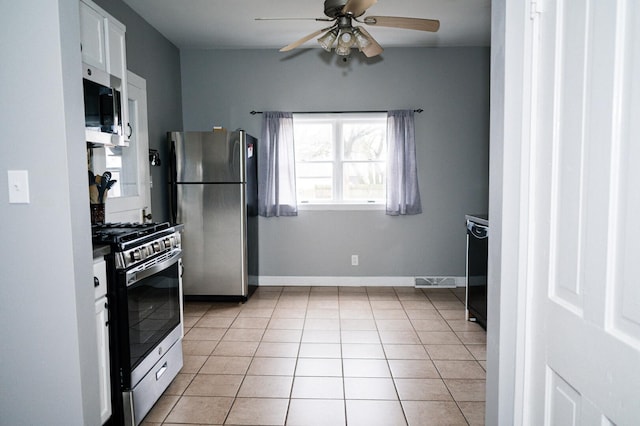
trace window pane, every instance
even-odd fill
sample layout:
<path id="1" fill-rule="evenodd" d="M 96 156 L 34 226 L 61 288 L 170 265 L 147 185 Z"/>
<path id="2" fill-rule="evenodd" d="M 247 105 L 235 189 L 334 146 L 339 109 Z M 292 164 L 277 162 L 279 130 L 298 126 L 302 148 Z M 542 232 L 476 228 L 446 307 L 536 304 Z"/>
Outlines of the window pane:
<path id="1" fill-rule="evenodd" d="M 372 162 L 368 163 L 343 163 L 343 199 L 349 201 L 379 201 L 385 199 L 385 163 L 381 162 Z"/>
<path id="2" fill-rule="evenodd" d="M 116 147 L 105 147 L 106 161 L 106 169 L 112 173 L 112 180 L 118 180 L 109 191 L 109 197 L 126 197 L 138 195 L 138 167 L 137 150 L 135 146 L 135 141 L 131 140 L 128 148 Z"/>
<path id="3" fill-rule="evenodd" d="M 356 123 L 345 123 L 343 127 L 343 159 L 348 160 L 382 160 L 385 154 L 386 127 L 384 122 L 370 122 L 365 121 Z"/>
<path id="4" fill-rule="evenodd" d="M 386 114 L 295 114 L 294 119 L 294 132 L 296 152 L 296 180 L 298 199 L 299 203 L 320 204 L 365 204 L 372 202 L 380 203 L 384 201 L 386 190 L 385 182 L 386 164 Z"/>
<path id="5" fill-rule="evenodd" d="M 333 172 L 331 163 L 298 163 L 296 166 L 296 182 L 298 201 L 322 201 L 331 200 L 333 196 Z"/>
<path id="6" fill-rule="evenodd" d="M 333 145 L 332 141 L 333 129 L 332 123 L 303 123 L 294 124 L 294 136 L 296 161 L 312 161 L 331 160 L 333 157 Z"/>

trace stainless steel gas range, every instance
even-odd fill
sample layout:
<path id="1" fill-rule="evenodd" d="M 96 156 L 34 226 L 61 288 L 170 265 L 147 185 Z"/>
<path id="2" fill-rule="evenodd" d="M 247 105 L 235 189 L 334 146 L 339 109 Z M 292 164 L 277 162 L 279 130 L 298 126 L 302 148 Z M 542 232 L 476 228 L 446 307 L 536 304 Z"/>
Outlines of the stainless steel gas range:
<path id="1" fill-rule="evenodd" d="M 92 226 L 93 244 L 107 244 L 111 246 L 111 253 L 107 258 L 109 317 L 111 328 L 110 342 L 112 381 L 113 424 L 138 425 L 183 366 L 182 348 L 183 326 L 181 277 L 182 273 L 181 225 L 171 225 L 167 223 L 148 223 L 142 224 L 113 223 Z"/>

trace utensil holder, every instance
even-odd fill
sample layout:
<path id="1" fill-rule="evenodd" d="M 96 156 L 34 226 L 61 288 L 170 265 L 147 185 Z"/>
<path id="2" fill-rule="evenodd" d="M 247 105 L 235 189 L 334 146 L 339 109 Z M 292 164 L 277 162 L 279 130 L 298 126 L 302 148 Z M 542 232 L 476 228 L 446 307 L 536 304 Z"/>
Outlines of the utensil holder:
<path id="1" fill-rule="evenodd" d="M 99 203 L 97 204 L 90 204 L 91 224 L 94 225 L 99 224 L 103 224 L 105 219 L 105 203 Z"/>

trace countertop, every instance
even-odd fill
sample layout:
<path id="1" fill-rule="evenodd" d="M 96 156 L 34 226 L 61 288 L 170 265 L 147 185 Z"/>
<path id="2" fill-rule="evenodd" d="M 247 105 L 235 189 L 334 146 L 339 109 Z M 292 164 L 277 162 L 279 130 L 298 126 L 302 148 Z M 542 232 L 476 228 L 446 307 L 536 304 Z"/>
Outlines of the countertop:
<path id="1" fill-rule="evenodd" d="M 484 213 L 486 214 L 471 214 L 465 215 L 465 217 L 466 221 L 470 221 L 484 226 L 489 226 L 488 214 Z"/>
<path id="2" fill-rule="evenodd" d="M 101 258 L 111 253 L 111 249 L 109 245 L 93 245 L 93 257 L 94 259 L 99 258 Z"/>

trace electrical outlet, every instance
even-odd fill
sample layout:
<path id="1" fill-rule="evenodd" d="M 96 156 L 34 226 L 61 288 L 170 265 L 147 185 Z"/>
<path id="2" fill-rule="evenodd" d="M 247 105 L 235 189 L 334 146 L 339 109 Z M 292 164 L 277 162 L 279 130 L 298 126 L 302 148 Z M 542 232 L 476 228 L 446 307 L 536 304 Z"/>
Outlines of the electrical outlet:
<path id="1" fill-rule="evenodd" d="M 351 257 L 351 265 L 354 266 L 358 266 L 359 264 L 359 256 L 357 254 L 353 254 Z"/>

